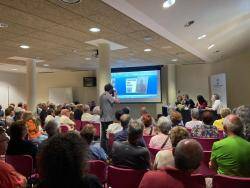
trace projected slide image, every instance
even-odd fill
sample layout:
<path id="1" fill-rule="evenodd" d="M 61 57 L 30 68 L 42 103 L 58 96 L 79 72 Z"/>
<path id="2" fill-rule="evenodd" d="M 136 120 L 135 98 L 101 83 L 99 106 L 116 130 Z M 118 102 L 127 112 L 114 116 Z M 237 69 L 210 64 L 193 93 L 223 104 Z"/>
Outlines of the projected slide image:
<path id="1" fill-rule="evenodd" d="M 150 70 L 146 71 L 141 71 L 119 72 L 112 72 L 111 75 L 111 81 L 115 88 L 117 92 L 119 98 L 121 102 L 160 102 L 161 100 L 160 76 L 160 70 Z"/>

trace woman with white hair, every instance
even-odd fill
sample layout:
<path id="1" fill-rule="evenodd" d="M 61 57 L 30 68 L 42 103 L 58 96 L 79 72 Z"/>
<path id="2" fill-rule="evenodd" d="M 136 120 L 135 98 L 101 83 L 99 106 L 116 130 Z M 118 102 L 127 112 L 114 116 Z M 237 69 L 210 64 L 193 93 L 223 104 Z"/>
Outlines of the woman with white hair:
<path id="1" fill-rule="evenodd" d="M 200 109 L 194 108 L 192 109 L 191 110 L 191 116 L 192 120 L 186 123 L 185 126 L 187 129 L 191 129 L 196 126 L 201 127 L 203 124 L 203 122 L 199 120 L 200 113 L 199 110 Z"/>
<path id="2" fill-rule="evenodd" d="M 100 123 L 100 106 L 95 106 L 93 110 L 92 121 L 93 122 Z"/>
<path id="3" fill-rule="evenodd" d="M 169 132 L 172 126 L 172 122 L 166 117 L 162 116 L 163 117 L 160 117 L 157 123 L 157 128 L 158 126 L 159 133 L 151 138 L 149 145 L 150 148 L 161 149 L 171 149 L 172 147 L 171 140 L 170 142 Z"/>

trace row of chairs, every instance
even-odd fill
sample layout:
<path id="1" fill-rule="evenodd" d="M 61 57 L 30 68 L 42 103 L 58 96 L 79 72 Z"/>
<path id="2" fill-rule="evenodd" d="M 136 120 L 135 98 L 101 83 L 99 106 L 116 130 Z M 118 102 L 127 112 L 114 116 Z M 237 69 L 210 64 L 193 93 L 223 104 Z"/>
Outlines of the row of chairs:
<path id="1" fill-rule="evenodd" d="M 99 178 L 100 182 L 105 186 L 106 183 L 108 187 L 117 188 L 136 188 L 138 187 L 143 176 L 147 171 L 143 170 L 126 169 L 112 166 L 107 166 L 106 162 L 95 160 L 87 162 L 89 163 L 89 168 L 88 173 L 95 175 Z M 215 175 L 213 178 L 213 188 L 249 188 L 250 182 L 250 178 L 230 177 L 231 176 L 219 175 Z M 202 185 L 199 187 L 205 187 L 205 177 L 200 174 L 193 174 L 191 177 L 192 181 L 196 181 L 199 185 Z"/>
<path id="2" fill-rule="evenodd" d="M 146 171 L 144 170 L 125 169 L 112 166 L 108 166 L 105 162 L 97 160 L 91 160 L 93 161 L 88 161 L 89 167 L 87 171 L 90 174 L 96 175 L 104 186 L 106 183 L 108 187 L 117 188 L 137 188 L 143 176 Z M 33 164 L 33 160 L 31 156 L 27 155 L 6 155 L 6 162 L 12 165 L 18 172 L 22 174 L 28 178 L 34 173 Z M 231 177 L 222 175 L 214 175 L 213 178 L 213 188 L 249 188 L 250 182 L 250 178 Z M 193 181 L 203 182 L 204 178 L 201 174 L 202 173 L 200 168 L 204 168 L 201 166 L 196 173 L 192 175 Z M 207 165 L 210 158 L 208 150 L 204 156 L 204 165 Z"/>

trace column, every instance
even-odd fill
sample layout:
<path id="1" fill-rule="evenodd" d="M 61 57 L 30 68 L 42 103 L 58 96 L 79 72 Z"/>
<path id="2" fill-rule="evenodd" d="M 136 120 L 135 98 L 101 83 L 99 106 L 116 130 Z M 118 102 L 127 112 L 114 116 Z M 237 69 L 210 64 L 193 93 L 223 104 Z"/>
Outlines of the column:
<path id="1" fill-rule="evenodd" d="M 26 62 L 27 71 L 26 76 L 27 98 L 27 104 L 28 110 L 33 112 L 34 114 L 36 111 L 36 93 L 37 81 L 36 64 L 35 60 L 31 59 Z"/>
<path id="2" fill-rule="evenodd" d="M 168 104 L 174 105 L 176 98 L 176 66 L 172 64 L 171 64 L 167 66 L 168 70 L 168 97 Z"/>
<path id="3" fill-rule="evenodd" d="M 111 76 L 110 59 L 110 45 L 106 43 L 102 43 L 98 45 L 99 57 L 99 66 L 97 70 L 97 99 L 104 91 L 104 86 L 109 83 L 111 82 Z"/>

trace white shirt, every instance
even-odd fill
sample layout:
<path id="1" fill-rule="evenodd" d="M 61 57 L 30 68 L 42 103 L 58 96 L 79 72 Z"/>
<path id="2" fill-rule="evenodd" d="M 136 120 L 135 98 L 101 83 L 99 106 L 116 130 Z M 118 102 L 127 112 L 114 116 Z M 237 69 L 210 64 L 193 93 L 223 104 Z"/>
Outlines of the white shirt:
<path id="1" fill-rule="evenodd" d="M 222 102 L 218 99 L 219 100 L 215 100 L 212 106 L 212 109 L 218 113 L 216 114 L 220 114 L 220 111 L 223 106 Z"/>
<path id="2" fill-rule="evenodd" d="M 86 112 L 87 113 L 83 113 L 81 117 L 81 121 L 87 121 L 91 122 L 93 118 L 93 114 L 92 116 L 91 114 Z"/>
<path id="3" fill-rule="evenodd" d="M 111 133 L 114 134 L 122 130 L 122 127 L 120 123 L 112 123 L 114 124 L 110 124 L 108 127 L 106 135 L 107 135 L 107 138 L 109 138 L 109 134 Z"/>
<path id="4" fill-rule="evenodd" d="M 95 114 L 93 115 L 92 116 L 92 121 L 98 123 L 100 123 L 100 115 Z"/>
<path id="5" fill-rule="evenodd" d="M 203 125 L 203 122 L 198 120 L 192 120 L 188 122 L 185 124 L 185 126 L 187 129 L 191 129 L 195 126 L 199 126 Z"/>
<path id="6" fill-rule="evenodd" d="M 60 118 L 60 124 L 67 125 L 72 126 L 70 125 L 75 125 L 75 123 L 68 117 L 64 115 L 63 114 Z"/>

